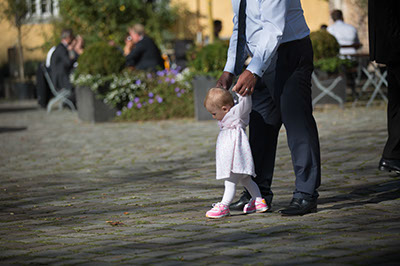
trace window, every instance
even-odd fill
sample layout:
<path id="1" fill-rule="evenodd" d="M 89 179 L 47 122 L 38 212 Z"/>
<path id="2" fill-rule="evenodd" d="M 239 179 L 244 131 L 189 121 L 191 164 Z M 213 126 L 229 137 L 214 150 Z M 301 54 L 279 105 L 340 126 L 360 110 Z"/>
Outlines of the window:
<path id="1" fill-rule="evenodd" d="M 58 16 L 59 6 L 59 1 L 61 0 L 25 0 L 27 1 L 29 12 L 28 10 L 27 21 L 29 23 L 35 23 L 46 22 L 50 19 Z"/>

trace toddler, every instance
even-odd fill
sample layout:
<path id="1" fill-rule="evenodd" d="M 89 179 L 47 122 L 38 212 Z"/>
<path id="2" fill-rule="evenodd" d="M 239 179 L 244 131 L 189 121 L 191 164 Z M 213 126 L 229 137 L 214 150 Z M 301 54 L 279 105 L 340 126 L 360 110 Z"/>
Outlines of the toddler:
<path id="1" fill-rule="evenodd" d="M 245 205 L 243 211 L 244 213 L 263 212 L 267 211 L 268 207 L 265 201 L 262 197 L 259 189 L 256 183 L 252 180 L 251 176 L 255 176 L 254 165 L 249 142 L 245 132 L 245 129 L 249 122 L 249 116 L 252 107 L 251 96 L 242 96 L 238 94 L 238 104 L 234 105 L 234 101 L 231 93 L 225 89 L 217 88 L 211 88 L 208 92 L 204 101 L 204 106 L 212 115 L 214 119 L 218 120 L 218 124 L 220 128 L 216 146 L 216 179 L 224 179 L 225 191 L 221 202 L 213 204 L 213 208 L 206 213 L 206 217 L 211 218 L 221 218 L 230 215 L 229 206 L 235 196 L 236 186 L 240 181 L 248 191 L 252 197 L 249 203 Z"/>

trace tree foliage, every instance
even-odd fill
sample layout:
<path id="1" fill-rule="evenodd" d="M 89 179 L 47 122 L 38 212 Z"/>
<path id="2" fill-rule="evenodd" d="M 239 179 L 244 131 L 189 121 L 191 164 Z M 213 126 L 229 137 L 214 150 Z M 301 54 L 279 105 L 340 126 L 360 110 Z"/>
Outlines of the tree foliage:
<path id="1" fill-rule="evenodd" d="M 169 29 L 176 19 L 176 11 L 170 7 L 169 0 L 154 1 L 148 0 L 64 0 L 60 2 L 60 19 L 54 22 L 57 36 L 62 28 L 69 28 L 73 29 L 75 33 L 83 36 L 86 42 L 104 41 L 108 41 L 112 40 L 118 43 L 122 44 L 127 32 L 127 27 L 135 23 L 140 23 L 145 26 L 147 34 L 153 38 L 158 44 L 162 44 Z"/>

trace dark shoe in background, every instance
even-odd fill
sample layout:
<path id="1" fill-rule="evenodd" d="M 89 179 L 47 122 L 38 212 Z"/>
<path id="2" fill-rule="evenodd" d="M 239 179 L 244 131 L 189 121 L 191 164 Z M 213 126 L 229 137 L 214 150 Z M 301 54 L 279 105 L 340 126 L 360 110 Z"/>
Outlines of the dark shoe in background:
<path id="1" fill-rule="evenodd" d="M 317 211 L 317 199 L 307 199 L 293 198 L 288 208 L 279 211 L 282 215 L 289 216 L 302 215 L 315 212 Z"/>
<path id="2" fill-rule="evenodd" d="M 392 172 L 393 171 L 397 173 L 398 174 L 400 174 L 400 160 L 396 160 L 388 159 L 381 158 L 380 162 L 379 163 L 379 170 L 384 171 Z"/>
<path id="3" fill-rule="evenodd" d="M 243 191 L 239 200 L 230 204 L 230 207 L 229 205 L 230 210 L 241 211 L 243 211 L 244 206 L 250 201 L 251 197 L 247 191 Z"/>

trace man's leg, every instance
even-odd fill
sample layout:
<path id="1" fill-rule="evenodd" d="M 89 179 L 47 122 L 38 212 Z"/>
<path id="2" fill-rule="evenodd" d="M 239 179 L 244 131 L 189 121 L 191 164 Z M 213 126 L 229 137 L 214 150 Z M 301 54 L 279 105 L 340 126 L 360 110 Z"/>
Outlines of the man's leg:
<path id="1" fill-rule="evenodd" d="M 400 174 L 400 66 L 394 66 L 388 65 L 388 103 L 387 116 L 388 138 L 386 143 L 384 149 L 380 163 L 379 168 L 382 170 L 394 171 Z"/>
<path id="2" fill-rule="evenodd" d="M 318 195 L 317 189 L 321 181 L 320 153 L 319 140 L 317 128 L 312 112 L 311 87 L 311 76 L 313 69 L 313 59 L 311 43 L 309 39 L 304 39 L 285 46 L 282 50 L 278 52 L 282 62 L 278 62 L 277 69 L 277 73 L 281 72 L 285 73 L 285 68 L 295 67 L 294 71 L 290 73 L 286 80 L 287 74 L 282 74 L 284 82 L 280 104 L 282 120 L 287 132 L 288 143 L 291 153 L 294 170 L 296 177 L 296 187 L 290 207 L 281 211 L 281 213 L 287 215 L 302 215 L 316 210 L 316 202 Z M 278 75 L 277 79 L 279 82 L 280 78 Z"/>
<path id="3" fill-rule="evenodd" d="M 271 187 L 273 176 L 278 137 L 280 126 L 267 124 L 259 113 L 253 111 L 250 116 L 249 138 L 255 167 L 256 176 L 254 180 L 259 187 L 262 196 L 266 201 L 269 207 L 270 206 L 273 198 L 273 192 L 271 191 Z"/>

